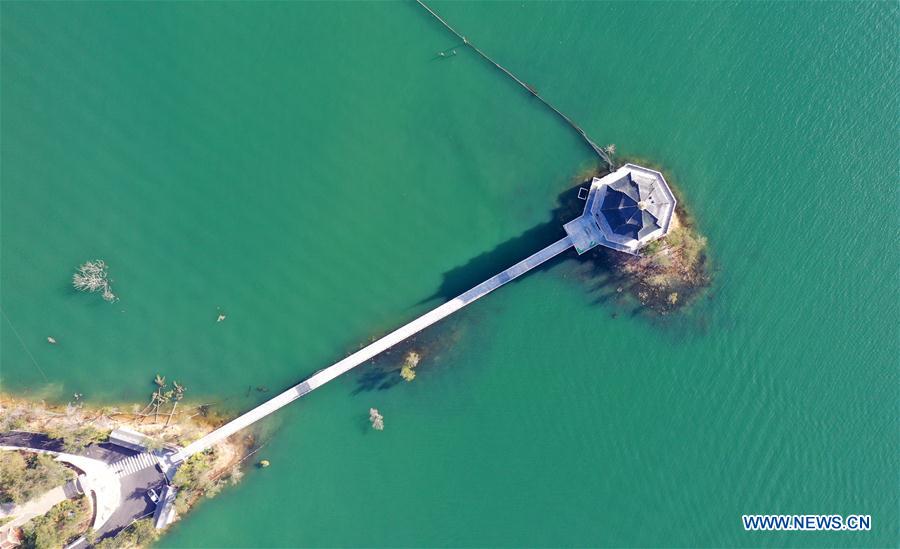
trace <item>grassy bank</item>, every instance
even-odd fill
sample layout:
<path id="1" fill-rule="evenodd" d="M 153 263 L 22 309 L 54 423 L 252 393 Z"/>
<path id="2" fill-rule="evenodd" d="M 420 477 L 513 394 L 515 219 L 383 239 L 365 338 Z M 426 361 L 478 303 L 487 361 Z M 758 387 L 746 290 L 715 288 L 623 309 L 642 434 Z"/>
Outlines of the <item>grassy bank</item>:
<path id="1" fill-rule="evenodd" d="M 0 503 L 11 503 L 19 505 L 39 496 L 75 477 L 73 471 L 47 455 L 9 451 L 0 453 Z"/>
<path id="2" fill-rule="evenodd" d="M 22 528 L 21 547 L 25 549 L 40 549 L 62 547 L 72 542 L 83 534 L 88 528 L 92 514 L 91 506 L 87 498 L 82 495 L 77 498 L 63 501 L 55 506 L 44 515 L 33 519 Z"/>

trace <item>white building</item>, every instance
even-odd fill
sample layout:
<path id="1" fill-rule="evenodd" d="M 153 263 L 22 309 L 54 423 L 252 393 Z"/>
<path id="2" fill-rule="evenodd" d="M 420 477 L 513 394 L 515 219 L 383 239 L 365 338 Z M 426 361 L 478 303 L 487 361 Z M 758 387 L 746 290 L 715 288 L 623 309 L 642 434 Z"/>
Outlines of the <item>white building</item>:
<path id="1" fill-rule="evenodd" d="M 163 529 L 174 521 L 176 514 L 174 504 L 177 491 L 172 485 L 166 485 L 159 496 L 159 500 L 153 515 L 153 521 L 156 529 Z"/>
<path id="2" fill-rule="evenodd" d="M 143 434 L 125 427 L 121 427 L 111 432 L 109 436 L 109 442 L 129 449 L 138 452 L 147 452 L 151 442 L 150 438 Z"/>
<path id="3" fill-rule="evenodd" d="M 601 178 L 594 178 L 588 191 L 583 215 L 564 225 L 567 234 L 571 237 L 577 251 L 581 254 L 599 245 L 636 255 L 644 245 L 668 234 L 676 204 L 676 200 L 663 176 L 660 172 L 632 164 L 628 164 Z"/>

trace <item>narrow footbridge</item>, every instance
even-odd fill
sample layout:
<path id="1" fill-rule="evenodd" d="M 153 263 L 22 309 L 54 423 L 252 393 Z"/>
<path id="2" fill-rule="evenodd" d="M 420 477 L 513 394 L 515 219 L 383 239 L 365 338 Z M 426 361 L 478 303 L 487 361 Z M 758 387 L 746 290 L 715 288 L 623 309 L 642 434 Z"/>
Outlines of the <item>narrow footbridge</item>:
<path id="1" fill-rule="evenodd" d="M 573 246 L 572 238 L 567 236 L 541 250 L 449 301 L 437 307 L 327 368 L 321 370 L 309 378 L 240 416 L 180 450 L 169 458 L 171 464 L 177 464 L 194 454 L 210 447 L 259 420 L 271 414 L 290 403 L 417 333 L 454 313 L 469 304 L 564 252 Z"/>

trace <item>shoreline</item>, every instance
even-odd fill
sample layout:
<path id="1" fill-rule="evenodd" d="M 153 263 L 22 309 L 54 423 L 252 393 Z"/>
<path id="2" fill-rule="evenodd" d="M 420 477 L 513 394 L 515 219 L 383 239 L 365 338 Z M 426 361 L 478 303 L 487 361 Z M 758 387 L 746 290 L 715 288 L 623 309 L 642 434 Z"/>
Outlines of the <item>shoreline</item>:
<path id="1" fill-rule="evenodd" d="M 92 445 L 105 443 L 113 429 L 124 428 L 134 430 L 148 437 L 155 449 L 186 445 L 228 421 L 228 417 L 210 410 L 208 405 L 186 403 L 170 417 L 168 408 L 164 413 L 143 415 L 137 412 L 143 405 L 136 403 L 112 405 L 80 402 L 56 403 L 0 391 L 0 432 L 37 434 L 50 438 L 67 452 L 78 454 Z M 175 523 L 182 518 L 204 499 L 213 497 L 228 485 L 235 484 L 242 479 L 244 462 L 260 448 L 254 435 L 248 433 L 231 437 L 210 450 L 195 456 L 189 475 L 177 473 L 169 484 L 177 487 Z M 113 546 L 142 546 L 153 541 L 168 528 L 153 530 L 149 519 L 144 518 L 99 541 L 93 537 L 93 529 L 78 526 L 79 536 L 89 538 L 91 546 L 98 541 Z M 21 539 L 53 514 L 54 510 L 72 500 L 67 499 L 48 511 L 3 533 Z M 14 453 L 27 458 L 38 454 L 25 450 L 8 450 L 0 453 L 4 465 L 7 469 Z M 8 500 L 10 480 L 4 478 L 3 492 Z M 16 513 L 29 501 L 14 503 Z M 90 498 L 86 498 L 93 515 L 94 509 Z M 14 511 L 5 522 L 12 522 Z"/>
<path id="2" fill-rule="evenodd" d="M 97 539 L 92 530 L 82 533 L 91 545 L 98 540 L 101 546 L 141 546 L 152 542 L 173 522 L 183 517 L 205 497 L 213 497 L 229 484 L 236 484 L 243 476 L 242 463 L 259 450 L 252 432 L 233 436 L 184 460 L 176 472 L 156 463 L 166 461 L 165 453 L 177 452 L 230 421 L 233 415 L 211 410 L 212 404 L 183 401 L 185 388 L 173 380 L 170 390 L 165 377 L 157 374 L 153 382 L 157 387 L 150 396 L 149 402 L 87 403 L 77 394 L 67 403 L 52 398 L 52 384 L 27 396 L 0 391 L 0 434 L 14 432 L 40 434 L 52 441 L 52 448 L 75 454 L 106 442 L 115 429 L 126 428 L 136 432 L 115 443 L 142 457 L 132 456 L 126 459 L 143 459 L 143 466 L 131 465 L 124 459 L 108 459 L 104 468 L 115 466 L 116 476 L 125 470 L 130 474 L 155 467 L 160 478 L 157 485 L 145 484 L 137 494 L 148 494 L 154 505 L 128 516 L 130 521 L 114 521 L 111 526 L 105 526 L 108 516 L 95 522 L 102 539 Z M 609 270 L 617 276 L 616 293 L 634 296 L 645 309 L 664 315 L 675 312 L 692 302 L 710 282 L 705 239 L 682 201 L 678 201 L 667 236 L 642 246 L 640 255 L 628 256 L 602 247 L 586 255 L 583 260 Z M 422 356 L 413 339 L 406 344 L 403 362 L 383 371 L 370 381 L 381 388 L 388 384 L 415 380 L 417 366 Z M 563 193 L 553 217 L 558 218 L 571 209 L 580 210 L 581 193 L 573 193 L 577 186 Z M 145 518 L 153 514 L 153 508 L 161 517 L 159 531 Z M 580 181 L 603 175 L 603 168 L 578 175 Z M 19 445 L 38 449 L 40 444 Z M 394 380 L 385 380 L 395 372 Z M 129 436 L 138 442 L 128 442 Z M 174 517 L 168 514 L 174 508 Z"/>

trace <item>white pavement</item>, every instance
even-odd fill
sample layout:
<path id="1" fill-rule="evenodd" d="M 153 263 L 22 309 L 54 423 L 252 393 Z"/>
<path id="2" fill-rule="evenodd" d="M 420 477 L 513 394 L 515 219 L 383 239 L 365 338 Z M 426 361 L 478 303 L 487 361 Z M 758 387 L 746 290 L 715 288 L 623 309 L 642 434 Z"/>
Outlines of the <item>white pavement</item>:
<path id="1" fill-rule="evenodd" d="M 415 334 L 443 319 L 455 312 L 532 269 L 557 256 L 573 246 L 572 238 L 567 236 L 530 256 L 448 302 L 441 305 L 327 368 L 321 370 L 306 380 L 296 385 L 235 419 L 180 450 L 169 458 L 171 463 L 163 466 L 165 470 L 183 460 L 218 443 L 229 436 L 287 405 L 297 399 Z"/>
<path id="2" fill-rule="evenodd" d="M 158 465 L 156 457 L 149 453 L 142 453 L 125 458 L 110 465 L 116 475 L 120 478 L 124 477 L 150 467 Z"/>
<path id="3" fill-rule="evenodd" d="M 84 494 L 89 495 L 92 491 L 94 495 L 93 502 L 96 506 L 92 528 L 97 530 L 106 523 L 121 503 L 121 485 L 118 475 L 104 462 L 91 458 L 46 450 L 38 450 L 26 447 L 8 446 L 0 445 L 0 450 L 28 451 L 29 452 L 42 453 L 55 456 L 57 460 L 71 465 L 83 472 L 78 478 L 78 483 Z M 0 532 L 2 536 L 6 525 Z"/>

